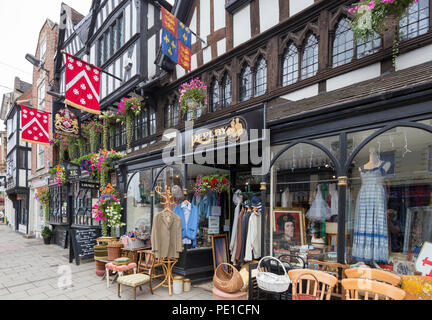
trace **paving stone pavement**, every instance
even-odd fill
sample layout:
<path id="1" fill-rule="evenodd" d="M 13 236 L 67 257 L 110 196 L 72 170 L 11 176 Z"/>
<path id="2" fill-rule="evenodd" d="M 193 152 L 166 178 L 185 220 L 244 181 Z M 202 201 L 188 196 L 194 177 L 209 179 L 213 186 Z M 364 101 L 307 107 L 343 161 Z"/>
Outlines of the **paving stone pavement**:
<path id="1" fill-rule="evenodd" d="M 82 263 L 79 267 L 74 264 L 69 264 L 68 252 L 55 245 L 44 245 L 42 240 L 36 239 L 26 239 L 22 236 L 12 231 L 6 226 L 0 224 L 0 300 L 132 300 L 132 288 L 123 286 L 120 299 L 117 295 L 117 284 L 111 284 L 110 288 L 106 288 L 106 282 L 96 275 L 94 262 Z M 148 286 L 143 286 L 143 291 L 137 290 L 137 300 L 212 300 L 211 292 L 198 288 L 192 287 L 191 291 L 180 295 L 169 296 L 167 288 L 158 288 L 152 296 Z M 71 287 L 64 281 L 65 276 L 69 271 L 72 281 Z"/>

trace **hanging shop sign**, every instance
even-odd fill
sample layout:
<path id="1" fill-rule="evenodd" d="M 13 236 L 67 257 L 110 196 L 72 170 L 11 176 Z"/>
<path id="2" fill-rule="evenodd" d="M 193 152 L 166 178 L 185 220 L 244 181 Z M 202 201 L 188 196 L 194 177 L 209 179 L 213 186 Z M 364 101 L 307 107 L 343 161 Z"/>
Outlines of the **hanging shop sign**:
<path id="1" fill-rule="evenodd" d="M 66 106 L 55 111 L 54 120 L 54 130 L 56 134 L 58 134 L 73 137 L 79 137 L 80 132 L 79 127 L 80 129 L 80 123 L 79 119 L 76 114 L 72 111 Z"/>
<path id="2" fill-rule="evenodd" d="M 100 188 L 100 184 L 96 183 L 90 182 L 81 181 L 79 185 L 80 187 L 80 189 L 84 189 L 99 190 Z"/>
<path id="3" fill-rule="evenodd" d="M 64 164 L 66 173 L 68 180 L 74 179 L 78 179 L 81 175 L 81 169 L 79 165 L 74 164 L 70 162 L 66 162 L 66 160 Z"/>

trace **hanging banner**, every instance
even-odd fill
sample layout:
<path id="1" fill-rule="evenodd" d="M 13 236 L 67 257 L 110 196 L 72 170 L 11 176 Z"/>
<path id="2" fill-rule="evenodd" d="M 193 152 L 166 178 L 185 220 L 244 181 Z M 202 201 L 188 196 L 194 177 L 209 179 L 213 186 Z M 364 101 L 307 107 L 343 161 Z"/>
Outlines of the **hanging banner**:
<path id="1" fill-rule="evenodd" d="M 192 70 L 191 69 L 191 30 L 186 26 L 173 15 L 163 7 L 161 7 L 162 13 L 162 53 L 167 56 L 176 64 L 178 64 L 188 71 Z"/>
<path id="2" fill-rule="evenodd" d="M 65 104 L 69 105 L 78 109 L 94 114 L 100 114 L 100 79 L 101 69 L 93 66 L 65 52 L 66 56 L 66 95 Z"/>
<path id="3" fill-rule="evenodd" d="M 24 107 L 26 106 L 21 105 L 21 140 L 29 143 L 45 145 L 50 146 L 49 127 L 49 113 L 39 111 L 35 109 Z"/>

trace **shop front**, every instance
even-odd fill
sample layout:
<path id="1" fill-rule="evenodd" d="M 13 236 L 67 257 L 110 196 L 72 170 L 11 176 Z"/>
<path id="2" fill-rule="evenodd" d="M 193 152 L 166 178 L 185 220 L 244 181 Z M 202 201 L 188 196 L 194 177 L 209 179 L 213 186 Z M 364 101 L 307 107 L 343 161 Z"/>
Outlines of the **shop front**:
<path id="1" fill-rule="evenodd" d="M 188 204 L 191 214 L 190 219 L 197 219 L 193 232 L 192 239 L 183 238 L 183 251 L 173 270 L 174 273 L 191 279 L 193 283 L 207 281 L 213 278 L 214 270 L 212 236 L 227 234 L 229 239 L 233 227 L 235 208 L 233 197 L 237 190 L 245 196 L 254 196 L 261 197 L 260 180 L 253 176 L 249 158 L 245 158 L 243 165 L 239 161 L 229 162 L 230 148 L 234 150 L 234 157 L 240 158 L 241 146 L 250 145 L 250 140 L 234 140 L 239 145 L 234 149 L 229 143 L 218 150 L 209 146 L 217 140 L 221 141 L 222 137 L 227 138 L 229 134 L 238 134 L 237 139 L 252 128 L 260 130 L 264 129 L 264 108 L 260 106 L 241 114 L 234 114 L 205 125 L 198 126 L 191 135 L 180 132 L 181 140 L 175 140 L 184 152 L 175 154 L 178 161 L 167 165 L 166 152 L 171 147 L 175 145 L 163 141 L 153 144 L 138 155 L 124 158 L 118 162 L 118 180 L 124 194 L 123 204 L 128 233 L 138 233 L 145 239 L 150 239 L 154 217 L 165 209 L 156 190 L 159 186 L 163 191 L 167 186 L 172 190 L 176 204 L 173 207 L 173 212 L 182 214 Z M 228 186 L 219 192 L 200 192 L 201 183 L 206 179 L 224 181 Z M 205 145 L 207 161 L 203 161 L 200 151 Z"/>
<path id="2" fill-rule="evenodd" d="M 432 152 L 432 115 L 430 111 L 430 92 L 419 87 L 407 93 L 402 90 L 383 100 L 383 94 L 342 104 L 335 103 L 332 108 L 321 109 L 318 97 L 301 101 L 306 105 L 314 105 L 315 110 L 282 118 L 278 110 L 273 109 L 268 122 L 272 133 L 272 154 L 271 171 L 267 178 L 267 206 L 271 208 L 270 225 L 265 232 L 265 254 L 277 257 L 284 254 L 297 254 L 307 259 L 351 265 L 361 262 L 372 266 L 390 269 L 399 274 L 414 274 L 414 264 L 423 244 L 432 240 Z M 340 91 L 320 98 L 322 102 L 337 97 L 341 100 Z"/>

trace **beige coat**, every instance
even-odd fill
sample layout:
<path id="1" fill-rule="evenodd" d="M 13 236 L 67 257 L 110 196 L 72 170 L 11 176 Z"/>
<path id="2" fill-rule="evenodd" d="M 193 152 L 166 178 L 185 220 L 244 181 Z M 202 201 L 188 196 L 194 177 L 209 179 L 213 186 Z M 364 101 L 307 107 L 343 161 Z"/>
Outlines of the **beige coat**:
<path id="1" fill-rule="evenodd" d="M 170 213 L 170 220 L 165 215 L 165 210 L 154 217 L 153 226 L 151 236 L 152 251 L 155 253 L 156 258 L 179 258 L 179 253 L 183 252 L 182 235 L 182 222 L 180 217 L 173 213 Z"/>

